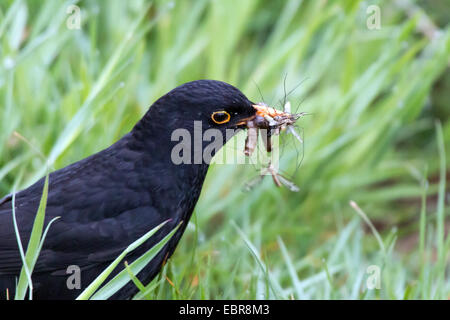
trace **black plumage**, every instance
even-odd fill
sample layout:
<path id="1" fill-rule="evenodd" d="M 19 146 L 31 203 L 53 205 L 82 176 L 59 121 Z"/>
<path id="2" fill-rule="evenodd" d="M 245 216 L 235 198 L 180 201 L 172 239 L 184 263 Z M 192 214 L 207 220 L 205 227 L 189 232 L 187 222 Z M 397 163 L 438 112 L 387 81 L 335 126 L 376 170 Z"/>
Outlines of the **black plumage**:
<path id="1" fill-rule="evenodd" d="M 50 174 L 45 225 L 56 216 L 62 217 L 51 226 L 32 276 L 34 288 L 33 295 L 35 299 L 75 299 L 82 290 L 70 290 L 66 286 L 67 275 L 66 270 L 69 265 L 81 266 L 81 280 L 83 289 L 121 253 L 127 246 L 154 227 L 166 220 L 171 219 L 163 228 L 143 245 L 127 257 L 126 261 L 131 262 L 159 241 L 182 221 L 184 222 L 166 246 L 137 276 L 142 282 L 147 283 L 157 275 L 165 259 L 171 256 L 185 229 L 199 196 L 208 168 L 208 163 L 192 164 L 174 164 L 171 158 L 171 151 L 176 142 L 170 140 L 174 129 L 185 128 L 193 135 L 193 120 L 201 121 L 203 129 L 216 128 L 222 131 L 226 140 L 225 130 L 243 127 L 244 120 L 256 114 L 252 104 L 237 88 L 223 82 L 210 80 L 200 80 L 183 84 L 157 100 L 131 131 L 110 147 L 91 156 Z M 22 265 L 12 219 L 12 200 L 10 195 L 0 201 L 0 299 L 4 299 L 7 287 L 13 298 L 15 283 Z M 44 185 L 44 178 L 28 188 L 16 193 L 15 202 L 17 220 L 23 245 L 27 245 Z M 128 300 L 138 291 L 131 281 L 111 298 Z M 224 110 L 231 115 L 230 122 L 218 125 L 210 117 L 215 112 Z"/>

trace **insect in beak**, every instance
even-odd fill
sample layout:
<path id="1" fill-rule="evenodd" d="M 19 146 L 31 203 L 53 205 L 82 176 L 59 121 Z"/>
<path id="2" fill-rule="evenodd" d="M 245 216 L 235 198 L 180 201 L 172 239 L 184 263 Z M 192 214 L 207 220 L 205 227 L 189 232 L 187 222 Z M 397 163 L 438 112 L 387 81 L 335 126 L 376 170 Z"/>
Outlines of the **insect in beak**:
<path id="1" fill-rule="evenodd" d="M 249 156 L 252 154 L 256 147 L 258 139 L 258 134 L 260 129 L 264 129 L 262 136 L 265 147 L 268 153 L 272 151 L 271 138 L 272 135 L 279 135 L 281 131 L 287 130 L 292 134 L 302 143 L 302 139 L 294 129 L 293 126 L 298 119 L 306 113 L 294 114 L 290 113 L 290 104 L 288 101 L 284 107 L 284 111 L 278 110 L 261 103 L 252 105 L 256 111 L 255 115 L 249 119 L 245 119 L 245 124 L 248 130 L 245 146 L 244 155 Z"/>

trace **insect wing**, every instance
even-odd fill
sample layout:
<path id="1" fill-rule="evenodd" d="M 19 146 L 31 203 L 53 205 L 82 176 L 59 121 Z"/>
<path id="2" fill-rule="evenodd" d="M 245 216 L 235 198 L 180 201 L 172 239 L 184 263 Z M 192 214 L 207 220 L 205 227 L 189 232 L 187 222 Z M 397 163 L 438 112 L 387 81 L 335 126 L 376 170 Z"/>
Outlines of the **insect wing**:
<path id="1" fill-rule="evenodd" d="M 264 175 L 259 175 L 253 178 L 249 181 L 244 184 L 244 191 L 246 191 L 248 192 L 252 190 L 261 183 L 264 177 Z"/>
<path id="2" fill-rule="evenodd" d="M 289 113 L 291 113 L 291 105 L 289 101 L 287 101 L 284 106 L 284 112 Z"/>
<path id="3" fill-rule="evenodd" d="M 287 128 L 288 132 L 289 132 L 301 143 L 303 143 L 303 140 L 298 133 L 292 126 L 288 126 Z"/>
<path id="4" fill-rule="evenodd" d="M 299 187 L 289 180 L 282 176 L 283 175 L 278 174 L 277 176 L 280 182 L 290 190 L 290 191 L 297 192 L 300 190 Z"/>

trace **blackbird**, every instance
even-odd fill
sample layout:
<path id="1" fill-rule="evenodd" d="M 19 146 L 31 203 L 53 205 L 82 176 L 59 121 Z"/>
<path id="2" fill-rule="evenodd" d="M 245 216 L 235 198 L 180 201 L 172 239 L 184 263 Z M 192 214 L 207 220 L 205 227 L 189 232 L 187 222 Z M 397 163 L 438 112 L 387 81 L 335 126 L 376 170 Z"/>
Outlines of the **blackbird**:
<path id="1" fill-rule="evenodd" d="M 180 227 L 158 254 L 137 276 L 145 284 L 150 282 L 158 273 L 167 259 L 172 255 L 187 225 L 200 194 L 209 164 L 209 159 L 201 156 L 212 139 L 203 139 L 201 133 L 215 128 L 222 146 L 239 129 L 246 129 L 247 120 L 255 117 L 255 104 L 236 88 L 224 82 L 212 80 L 200 80 L 186 83 L 174 89 L 157 100 L 132 130 L 111 146 L 97 153 L 50 174 L 45 226 L 55 217 L 61 217 L 51 225 L 32 275 L 34 299 L 74 299 L 129 245 L 154 227 L 169 219 L 168 223 L 141 246 L 125 258 L 130 263 L 147 251 L 183 221 Z M 14 297 L 15 287 L 22 265 L 12 218 L 12 194 L 0 200 L 0 299 L 5 299 L 7 290 L 10 297 Z M 15 210 L 22 243 L 27 245 L 41 197 L 45 180 L 41 179 L 29 187 L 15 194 Z M 67 267 L 77 265 L 81 271 L 81 289 L 69 289 L 67 285 Z M 130 299 L 138 290 L 131 281 L 110 298 L 115 299 Z M 192 141 L 182 141 L 185 148 L 180 152 L 181 134 L 190 134 Z M 114 271 L 113 275 L 123 268 L 123 264 Z M 213 156 L 220 146 L 210 151 Z M 200 126 L 200 139 L 197 131 Z"/>

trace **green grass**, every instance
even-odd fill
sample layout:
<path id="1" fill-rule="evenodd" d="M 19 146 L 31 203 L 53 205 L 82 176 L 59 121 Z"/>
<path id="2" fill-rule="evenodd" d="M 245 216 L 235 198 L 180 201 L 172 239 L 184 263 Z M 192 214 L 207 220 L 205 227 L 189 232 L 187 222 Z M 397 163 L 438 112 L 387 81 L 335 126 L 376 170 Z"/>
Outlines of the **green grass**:
<path id="1" fill-rule="evenodd" d="M 242 193 L 242 185 L 255 174 L 253 166 L 217 165 L 211 167 L 195 213 L 176 252 L 161 274 L 136 298 L 167 299 L 447 299 L 450 295 L 449 257 L 450 241 L 446 233 L 449 227 L 448 184 L 450 138 L 449 101 L 441 99 L 449 93 L 450 31 L 448 25 L 436 24 L 431 37 L 421 29 L 423 17 L 435 15 L 417 7 L 413 11 L 395 6 L 396 1 L 181 1 L 148 3 L 144 1 L 80 1 L 82 23 L 80 31 L 66 28 L 66 9 L 71 1 L 1 1 L 0 13 L 0 194 L 4 195 L 45 175 L 48 162 L 53 171 L 107 147 L 131 129 L 155 99 L 183 82 L 204 78 L 220 79 L 236 85 L 253 101 L 262 100 L 279 108 L 284 97 L 284 77 L 288 92 L 302 82 L 288 97 L 293 106 L 312 114 L 298 122 L 304 132 L 304 158 L 294 180 L 301 190 L 298 194 L 276 188 L 268 178 L 255 190 Z M 298 150 L 289 143 L 282 153 L 281 168 L 292 174 L 298 163 Z M 366 8 L 371 3 L 381 7 L 381 30 L 368 30 Z M 366 269 L 372 265 L 380 266 L 381 289 L 368 289 L 366 283 L 370 275 Z M 47 159 L 42 159 L 13 132 L 26 137 Z"/>

